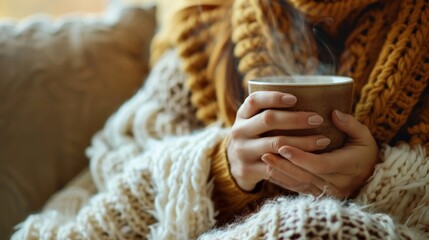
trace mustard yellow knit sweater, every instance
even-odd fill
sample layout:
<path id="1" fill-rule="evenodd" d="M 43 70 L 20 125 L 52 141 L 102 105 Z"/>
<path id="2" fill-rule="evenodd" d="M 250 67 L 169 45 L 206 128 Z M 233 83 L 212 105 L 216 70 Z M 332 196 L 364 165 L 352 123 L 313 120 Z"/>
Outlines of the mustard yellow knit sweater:
<path id="1" fill-rule="evenodd" d="M 184 69 L 190 78 L 186 81 L 192 93 L 192 103 L 197 109 L 197 118 L 207 124 L 220 119 L 228 126 L 234 122 L 236 108 L 226 96 L 226 90 L 234 79 L 230 78 L 228 67 L 235 66 L 241 75 L 243 87 L 250 78 L 261 76 L 299 74 L 334 74 L 351 76 L 355 81 L 355 91 L 354 114 L 357 119 L 368 126 L 378 143 L 394 144 L 401 140 L 412 144 L 422 144 L 429 151 L 429 91 L 427 84 L 429 77 L 429 1 L 423 0 L 335 0 L 329 1 L 307 0 L 239 0 L 233 1 L 221 0 L 191 1 L 176 1 L 175 10 L 170 12 L 169 19 L 155 40 L 153 47 L 153 62 L 168 48 L 176 48 L 184 62 Z M 211 173 L 215 181 L 214 197 L 217 207 L 226 218 L 267 197 L 282 192 L 266 182 L 253 193 L 244 192 L 236 185 L 230 174 L 225 151 L 226 140 L 215 149 Z"/>

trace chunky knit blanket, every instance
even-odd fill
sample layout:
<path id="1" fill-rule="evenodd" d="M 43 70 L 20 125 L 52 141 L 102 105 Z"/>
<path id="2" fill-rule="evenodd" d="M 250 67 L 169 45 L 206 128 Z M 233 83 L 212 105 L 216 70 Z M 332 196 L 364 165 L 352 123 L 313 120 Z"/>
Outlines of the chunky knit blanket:
<path id="1" fill-rule="evenodd" d="M 186 77 L 180 70 L 180 61 L 175 51 L 168 51 L 155 67 L 146 82 L 145 87 L 119 109 L 107 122 L 105 128 L 96 135 L 88 152 L 90 159 L 90 171 L 86 171 L 50 200 L 41 213 L 32 215 L 19 225 L 12 239 L 233 239 L 429 239 L 429 159 L 422 145 L 410 146 L 404 143 L 397 146 L 384 146 L 381 155 L 381 162 L 377 165 L 374 173 L 355 199 L 343 202 L 325 197 L 300 196 L 296 197 L 285 196 L 269 200 L 255 213 L 221 229 L 215 228 L 217 212 L 211 199 L 210 158 L 213 149 L 230 131 L 215 124 L 203 129 L 195 117 L 195 110 L 189 100 L 189 91 L 184 84 Z"/>

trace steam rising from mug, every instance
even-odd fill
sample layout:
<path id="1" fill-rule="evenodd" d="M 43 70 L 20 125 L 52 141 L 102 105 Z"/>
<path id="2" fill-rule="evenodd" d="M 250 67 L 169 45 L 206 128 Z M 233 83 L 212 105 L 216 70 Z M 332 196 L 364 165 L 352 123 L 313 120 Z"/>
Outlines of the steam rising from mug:
<path id="1" fill-rule="evenodd" d="M 325 32 L 323 27 L 328 27 L 334 23 L 333 19 L 329 17 L 325 17 L 314 22 L 309 22 L 303 14 L 292 8 L 284 1 L 279 1 L 287 14 L 289 22 L 281 22 L 276 17 L 275 9 L 271 6 L 265 9 L 266 21 L 271 28 L 262 28 L 264 36 L 268 39 L 269 52 L 272 63 L 282 70 L 280 75 L 335 75 L 337 67 L 337 58 L 334 50 Z"/>

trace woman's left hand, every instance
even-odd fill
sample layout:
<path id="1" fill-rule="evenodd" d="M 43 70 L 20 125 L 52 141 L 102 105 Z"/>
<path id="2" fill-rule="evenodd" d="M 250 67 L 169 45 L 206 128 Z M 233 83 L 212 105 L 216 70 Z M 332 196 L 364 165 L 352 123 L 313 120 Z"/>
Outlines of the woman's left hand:
<path id="1" fill-rule="evenodd" d="M 342 198 L 347 198 L 354 194 L 367 180 L 372 174 L 378 158 L 378 147 L 372 135 L 367 127 L 359 122 L 352 116 L 335 110 L 332 115 L 332 120 L 335 126 L 342 131 L 348 136 L 347 141 L 343 147 L 328 153 L 316 154 L 308 152 L 289 146 L 283 146 L 278 150 L 279 155 L 270 153 L 263 155 L 262 159 L 267 165 L 267 171 L 270 176 L 269 181 L 292 191 L 297 191 L 296 189 L 290 189 L 291 181 L 300 181 L 302 187 L 298 191 L 304 193 L 310 193 L 317 195 L 323 192 L 335 197 Z"/>

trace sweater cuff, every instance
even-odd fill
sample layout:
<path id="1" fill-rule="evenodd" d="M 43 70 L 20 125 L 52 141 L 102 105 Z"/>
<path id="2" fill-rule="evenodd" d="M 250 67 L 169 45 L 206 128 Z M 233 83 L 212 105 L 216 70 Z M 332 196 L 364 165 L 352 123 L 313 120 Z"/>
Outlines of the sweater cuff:
<path id="1" fill-rule="evenodd" d="M 216 209 L 220 212 L 230 212 L 230 213 L 239 211 L 243 209 L 253 202 L 260 198 L 261 193 L 255 192 L 248 192 L 241 189 L 235 181 L 232 176 L 230 172 L 229 162 L 227 157 L 226 150 L 229 137 L 220 142 L 214 151 L 211 164 L 211 176 L 214 182 L 213 197 L 212 197 L 215 203 Z"/>

